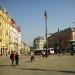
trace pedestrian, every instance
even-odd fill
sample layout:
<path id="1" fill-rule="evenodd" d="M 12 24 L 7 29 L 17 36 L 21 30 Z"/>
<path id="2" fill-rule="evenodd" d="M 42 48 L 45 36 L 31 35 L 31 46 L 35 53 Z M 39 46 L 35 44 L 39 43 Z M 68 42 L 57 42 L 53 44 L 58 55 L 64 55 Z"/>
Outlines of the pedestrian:
<path id="1" fill-rule="evenodd" d="M 16 52 L 15 57 L 15 65 L 17 65 L 18 67 L 19 63 L 19 57 L 18 52 Z"/>
<path id="2" fill-rule="evenodd" d="M 45 56 L 45 51 L 42 51 L 42 55 L 44 59 Z"/>
<path id="3" fill-rule="evenodd" d="M 61 54 L 61 48 L 58 49 L 59 57 Z"/>
<path id="4" fill-rule="evenodd" d="M 12 51 L 10 55 L 11 63 L 12 61 L 12 66 L 14 66 L 15 55 L 16 54 Z"/>
<path id="5" fill-rule="evenodd" d="M 34 52 L 31 52 L 31 63 L 34 59 L 35 62 L 34 56 Z"/>

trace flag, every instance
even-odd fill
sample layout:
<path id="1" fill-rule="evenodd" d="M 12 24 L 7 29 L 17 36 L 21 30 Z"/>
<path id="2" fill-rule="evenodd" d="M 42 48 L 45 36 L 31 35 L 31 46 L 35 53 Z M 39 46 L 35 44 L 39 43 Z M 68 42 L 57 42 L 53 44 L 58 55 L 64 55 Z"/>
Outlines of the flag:
<path id="1" fill-rule="evenodd" d="M 47 13 L 45 9 L 45 15 L 44 13 L 45 19 L 47 19 Z"/>

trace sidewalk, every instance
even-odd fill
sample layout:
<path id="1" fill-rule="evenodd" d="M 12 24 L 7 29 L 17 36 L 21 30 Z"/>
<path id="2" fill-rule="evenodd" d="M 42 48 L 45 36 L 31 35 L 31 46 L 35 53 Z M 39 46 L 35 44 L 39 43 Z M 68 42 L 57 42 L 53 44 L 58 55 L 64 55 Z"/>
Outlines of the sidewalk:
<path id="1" fill-rule="evenodd" d="M 30 62 L 30 56 L 20 56 L 20 59 L 19 66 L 13 67 L 11 66 L 11 62 L 9 57 L 1 57 L 0 60 L 0 75 L 75 75 L 75 56 L 65 55 L 65 56 L 51 55 L 48 57 L 43 59 L 41 56 L 36 56 L 35 58 L 35 62 Z"/>

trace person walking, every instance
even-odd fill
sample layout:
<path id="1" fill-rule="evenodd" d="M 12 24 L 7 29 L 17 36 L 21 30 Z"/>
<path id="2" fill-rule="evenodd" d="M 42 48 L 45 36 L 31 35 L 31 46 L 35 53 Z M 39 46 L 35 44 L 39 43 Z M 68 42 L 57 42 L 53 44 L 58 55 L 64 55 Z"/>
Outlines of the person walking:
<path id="1" fill-rule="evenodd" d="M 12 51 L 10 55 L 10 58 L 12 62 L 12 66 L 14 66 L 15 55 L 16 54 Z"/>
<path id="2" fill-rule="evenodd" d="M 57 48 L 59 56 L 61 55 L 61 48 L 59 46 L 58 49 Z"/>
<path id="3" fill-rule="evenodd" d="M 42 51 L 42 55 L 44 59 L 45 56 L 45 51 Z"/>
<path id="4" fill-rule="evenodd" d="M 17 65 L 18 67 L 19 63 L 19 57 L 18 52 L 16 52 L 15 57 L 15 65 Z"/>
<path id="5" fill-rule="evenodd" d="M 34 59 L 35 62 L 34 56 L 34 52 L 31 52 L 31 63 Z"/>

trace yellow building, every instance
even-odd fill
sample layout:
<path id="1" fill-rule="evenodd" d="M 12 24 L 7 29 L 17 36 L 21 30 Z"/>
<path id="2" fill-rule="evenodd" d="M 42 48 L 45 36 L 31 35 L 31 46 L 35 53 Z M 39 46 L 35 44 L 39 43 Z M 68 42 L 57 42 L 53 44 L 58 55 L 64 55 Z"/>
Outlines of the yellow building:
<path id="1" fill-rule="evenodd" d="M 21 53 L 22 54 L 26 54 L 30 53 L 30 46 L 25 43 L 26 42 L 21 42 L 21 51 L 20 49 Z"/>
<path id="2" fill-rule="evenodd" d="M 17 27 L 15 21 L 9 16 L 7 11 L 1 7 L 0 8 L 0 55 L 5 54 L 7 55 L 8 53 L 9 52 L 13 49 L 14 52 L 16 46 L 17 50 L 18 49 L 18 45 L 20 45 L 21 39 L 21 33 L 20 28 Z M 15 46 L 15 44 L 16 44 L 16 45 Z"/>

